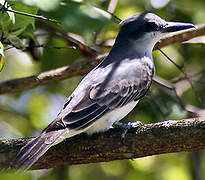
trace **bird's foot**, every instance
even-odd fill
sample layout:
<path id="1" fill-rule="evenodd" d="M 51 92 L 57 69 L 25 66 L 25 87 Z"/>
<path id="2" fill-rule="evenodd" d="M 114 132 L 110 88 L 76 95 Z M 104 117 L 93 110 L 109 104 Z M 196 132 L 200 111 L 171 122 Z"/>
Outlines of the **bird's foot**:
<path id="1" fill-rule="evenodd" d="M 117 122 L 114 124 L 120 127 L 124 128 L 124 132 L 122 133 L 121 138 L 122 143 L 124 143 L 124 140 L 127 133 L 129 129 L 134 128 L 143 124 L 139 121 L 134 121 L 136 122 L 128 122 L 126 125 L 125 123 Z"/>

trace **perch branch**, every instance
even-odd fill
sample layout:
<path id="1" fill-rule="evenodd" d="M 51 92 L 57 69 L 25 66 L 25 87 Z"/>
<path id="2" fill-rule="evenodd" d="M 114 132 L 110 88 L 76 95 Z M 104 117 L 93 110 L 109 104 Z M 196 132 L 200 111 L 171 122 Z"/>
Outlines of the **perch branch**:
<path id="1" fill-rule="evenodd" d="M 187 151 L 193 151 L 201 149 L 205 149 L 205 117 L 198 118 L 186 119 L 180 121 L 172 120 L 151 124 L 141 125 L 135 128 L 131 128 L 126 135 L 122 144 L 121 137 L 123 129 L 119 128 L 113 128 L 108 131 L 90 136 L 83 134 L 70 138 L 53 147 L 36 162 L 31 168 L 32 169 L 50 168 L 62 165 L 67 165 L 82 164 L 102 162 L 117 160 L 130 159 L 160 154 Z M 16 155 L 22 146 L 23 146 L 31 139 L 13 139 L 9 140 L 0 140 L 0 168 L 6 167 Z"/>

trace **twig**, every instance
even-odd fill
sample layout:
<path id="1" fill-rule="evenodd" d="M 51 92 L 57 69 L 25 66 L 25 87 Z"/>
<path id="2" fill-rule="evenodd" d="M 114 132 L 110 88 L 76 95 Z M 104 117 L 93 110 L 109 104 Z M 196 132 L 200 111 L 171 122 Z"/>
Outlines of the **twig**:
<path id="1" fill-rule="evenodd" d="M 197 92 L 192 82 L 189 78 L 185 71 L 182 69 L 182 67 L 177 64 L 168 56 L 159 48 L 157 49 L 171 62 L 180 70 L 190 85 L 194 93 L 196 98 L 197 98 L 199 103 L 200 103 L 201 107 L 205 107 L 203 105 L 203 103 L 201 99 L 197 94 Z"/>
<path id="2" fill-rule="evenodd" d="M 95 134 L 91 136 L 87 136 L 84 134 L 70 138 L 53 147 L 32 166 L 32 169 L 52 168 L 53 167 L 64 165 L 84 164 L 91 163 L 104 162 L 116 160 L 139 158 L 158 154 L 188 151 L 193 151 L 201 149 L 205 149 L 205 117 L 198 118 L 186 119 L 178 121 L 173 120 L 152 124 L 139 125 L 138 127 L 129 129 L 125 137 L 124 143 L 121 142 L 121 136 L 125 129 L 115 128 L 100 134 Z M 25 145 L 30 139 L 15 139 L 11 140 L 0 140 L 0 168 L 6 167 L 19 151 L 21 147 Z"/>
<path id="3" fill-rule="evenodd" d="M 9 47 L 5 48 L 5 50 L 10 50 L 8 49 L 14 48 L 19 49 L 24 51 L 31 48 L 47 48 L 62 49 L 78 49 L 74 46 L 50 46 L 42 44 L 40 45 L 36 45 L 28 46 L 20 47 L 12 46 L 12 45 Z M 10 45 L 9 42 L 8 45 Z"/>
<path id="4" fill-rule="evenodd" d="M 14 10 L 8 8 L 10 7 L 8 4 L 7 0 L 5 0 L 3 5 L 2 6 L 0 10 L 0 11 L 4 12 L 2 11 L 7 11 L 17 14 L 26 16 L 42 20 L 46 21 L 57 22 L 55 23 L 59 22 L 53 19 L 48 18 L 41 15 L 35 15 L 27 13 Z"/>
<path id="5" fill-rule="evenodd" d="M 71 33 L 67 33 L 63 31 L 50 26 L 47 24 L 42 23 L 37 21 L 36 26 L 42 28 L 40 29 L 44 29 L 49 32 L 50 35 L 55 35 L 62 38 L 66 40 L 70 43 L 72 43 L 76 44 L 79 48 L 79 50 L 83 53 L 84 57 L 91 58 L 93 58 L 97 56 L 98 55 L 103 53 L 102 49 L 101 49 L 97 46 L 90 46 L 90 44 L 85 41 L 81 36 Z"/>
<path id="6" fill-rule="evenodd" d="M 169 90 L 174 92 L 174 96 L 175 96 L 177 101 L 180 105 L 182 108 L 186 110 L 185 104 L 181 98 L 177 93 L 176 88 L 174 85 L 166 83 L 162 81 L 156 76 L 153 78 L 153 81 L 155 85 L 161 87 L 159 88 L 164 88 L 164 87 Z"/>
<path id="7" fill-rule="evenodd" d="M 13 12 L 13 13 L 17 14 L 31 17 L 42 20 L 46 21 L 50 21 L 58 23 L 58 21 L 53 19 L 48 18 L 41 15 L 35 15 L 27 13 L 14 10 L 9 9 L 5 9 L 5 11 Z"/>
<path id="8" fill-rule="evenodd" d="M 187 105 L 179 95 L 177 92 L 177 90 L 175 86 L 176 85 L 165 83 L 167 82 L 161 81 L 156 75 L 153 79 L 153 83 L 157 86 L 163 90 L 164 90 L 164 92 L 173 98 L 181 107 L 183 109 L 188 113 L 188 117 L 190 118 L 193 117 L 198 116 L 198 112 L 194 109 L 189 108 L 189 106 L 187 106 Z M 170 92 L 170 91 L 174 93 L 172 95 Z"/>
<path id="9" fill-rule="evenodd" d="M 192 79 L 196 78 L 202 74 L 205 73 L 205 70 L 203 70 L 201 71 L 196 73 L 192 75 L 189 75 L 189 78 Z M 176 77 L 173 81 L 172 79 L 172 83 L 176 83 L 181 81 L 186 80 L 186 77 L 182 76 L 177 78 Z M 205 82 L 202 81 L 201 83 L 203 84 L 204 82 L 205 84 Z"/>
<path id="10" fill-rule="evenodd" d="M 121 19 L 113 13 L 108 11 L 109 10 L 105 10 L 106 12 L 110 14 L 113 18 L 117 20 L 117 23 L 121 22 L 123 20 Z"/>

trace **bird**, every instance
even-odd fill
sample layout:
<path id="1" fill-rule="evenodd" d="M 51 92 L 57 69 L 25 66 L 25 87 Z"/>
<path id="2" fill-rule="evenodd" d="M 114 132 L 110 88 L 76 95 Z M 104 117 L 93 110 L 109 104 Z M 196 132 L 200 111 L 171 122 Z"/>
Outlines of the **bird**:
<path id="1" fill-rule="evenodd" d="M 76 88 L 71 94 L 60 112 L 57 116 L 55 120 L 50 123 L 40 134 L 23 147 L 22 147 L 17 155 L 13 160 L 10 165 L 12 167 L 24 170 L 28 169 L 50 148 L 68 138 L 84 132 L 89 135 L 96 133 L 105 131 L 111 128 L 114 123 L 117 123 L 133 110 L 133 109 L 141 99 L 145 96 L 151 85 L 153 77 L 155 73 L 155 68 L 152 55 L 152 51 L 155 45 L 165 34 L 192 28 L 195 26 L 191 23 L 174 22 L 166 21 L 155 14 L 148 12 L 143 13 L 137 13 L 122 20 L 119 24 L 119 32 L 112 48 L 106 58 L 86 75 L 80 82 Z"/>

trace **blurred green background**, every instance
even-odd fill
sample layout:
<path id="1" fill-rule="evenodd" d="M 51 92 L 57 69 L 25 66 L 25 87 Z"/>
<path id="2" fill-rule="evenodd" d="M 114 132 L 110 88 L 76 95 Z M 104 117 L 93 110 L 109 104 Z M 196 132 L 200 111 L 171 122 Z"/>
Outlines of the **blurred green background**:
<path id="1" fill-rule="evenodd" d="M 106 10 L 114 10 L 114 14 L 122 19 L 137 12 L 152 11 L 167 20 L 174 21 L 191 22 L 195 24 L 205 23 L 205 4 L 204 0 L 145 0 L 72 0 L 67 0 L 63 1 L 57 0 L 18 0 L 9 2 L 12 9 L 33 14 L 40 14 L 51 19 L 57 20 L 57 22 L 45 21 L 25 16 L 5 12 L 0 14 L 0 34 L 3 34 L 7 43 L 18 48 L 13 48 L 1 42 L 4 46 L 5 63 L 0 75 L 1 82 L 11 79 L 30 76 L 66 65 L 70 65 L 93 57 L 94 52 L 108 52 L 111 48 L 109 44 L 116 36 L 118 32 L 117 20 L 109 15 Z M 167 154 L 136 159 L 84 165 L 76 165 L 68 167 L 58 167 L 54 169 L 44 170 L 30 171 L 18 174 L 12 174 L 0 173 L 0 180 L 45 180 L 43 179 L 55 180 L 59 179 L 84 180 L 101 179 L 108 180 L 121 179 L 132 180 L 136 179 L 153 180 L 192 180 L 205 179 L 205 155 L 203 151 L 191 153 L 179 153 Z M 39 87 L 19 93 L 0 95 L 0 138 L 4 139 L 35 136 L 54 119 L 62 107 L 68 97 L 82 77 L 79 76 L 53 84 Z M 191 43 L 178 44 L 163 48 L 164 52 L 175 62 L 180 65 L 184 65 L 183 69 L 190 77 L 198 72 L 198 75 L 191 79 L 194 86 L 195 93 L 187 81 L 174 81 L 178 78 L 183 74 L 158 51 L 153 52 L 156 66 L 156 75 L 166 82 L 171 83 L 175 85 L 180 96 L 187 107 L 192 110 L 203 115 L 204 93 L 205 41 L 202 37 Z M 143 123 L 152 123 L 169 119 L 177 119 L 188 118 L 190 115 L 175 99 L 170 93 L 153 85 L 149 93 L 127 117 L 123 120 L 124 122 L 140 120 Z M 58 34 L 58 32 L 69 32 L 79 36 L 86 42 L 84 47 L 79 47 L 73 42 Z M 34 46 L 43 45 L 47 47 L 43 48 L 35 48 Z M 71 46 L 76 46 L 77 49 L 67 48 Z M 3 4 L 3 0 L 0 3 Z"/>

